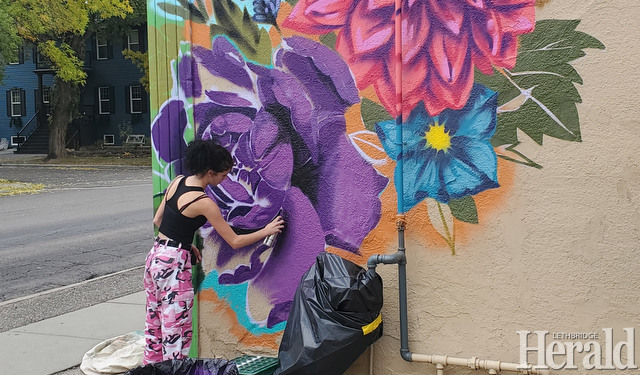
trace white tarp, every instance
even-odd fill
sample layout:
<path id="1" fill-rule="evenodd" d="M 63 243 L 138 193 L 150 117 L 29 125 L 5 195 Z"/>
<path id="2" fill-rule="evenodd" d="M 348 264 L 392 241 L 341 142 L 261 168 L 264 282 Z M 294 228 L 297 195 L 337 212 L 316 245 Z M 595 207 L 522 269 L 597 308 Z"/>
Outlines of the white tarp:
<path id="1" fill-rule="evenodd" d="M 103 341 L 91 349 L 84 355 L 80 368 L 83 373 L 87 375 L 121 374 L 142 365 L 145 342 L 143 331 L 137 331 Z"/>

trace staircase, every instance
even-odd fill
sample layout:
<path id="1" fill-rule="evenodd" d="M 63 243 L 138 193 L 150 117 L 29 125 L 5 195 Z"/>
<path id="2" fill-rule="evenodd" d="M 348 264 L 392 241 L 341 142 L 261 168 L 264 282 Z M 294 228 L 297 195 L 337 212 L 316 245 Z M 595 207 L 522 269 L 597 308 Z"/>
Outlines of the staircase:
<path id="1" fill-rule="evenodd" d="M 49 150 L 49 127 L 46 125 L 42 126 L 39 126 L 24 143 L 21 144 L 15 152 L 19 154 L 48 154 Z"/>

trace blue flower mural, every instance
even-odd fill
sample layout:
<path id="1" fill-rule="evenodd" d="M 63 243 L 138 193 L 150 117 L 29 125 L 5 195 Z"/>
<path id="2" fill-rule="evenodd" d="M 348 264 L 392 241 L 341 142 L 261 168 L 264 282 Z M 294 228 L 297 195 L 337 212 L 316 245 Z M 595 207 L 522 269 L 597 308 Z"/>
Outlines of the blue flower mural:
<path id="1" fill-rule="evenodd" d="M 452 199 L 456 199 L 476 194 L 487 189 L 498 187 L 497 174 L 497 157 L 489 140 L 495 132 L 496 126 L 497 93 L 479 84 L 475 84 L 468 101 L 461 110 L 448 109 L 433 117 L 429 116 L 423 102 L 419 104 L 411 113 L 403 126 L 404 155 L 398 155 L 396 147 L 396 124 L 393 120 L 381 122 L 376 125 L 376 131 L 386 152 L 392 159 L 397 160 L 402 156 L 404 164 L 404 177 L 400 176 L 398 167 L 395 172 L 395 184 L 403 183 L 404 193 L 403 200 L 407 211 L 429 196 L 443 203 L 447 203 Z"/>

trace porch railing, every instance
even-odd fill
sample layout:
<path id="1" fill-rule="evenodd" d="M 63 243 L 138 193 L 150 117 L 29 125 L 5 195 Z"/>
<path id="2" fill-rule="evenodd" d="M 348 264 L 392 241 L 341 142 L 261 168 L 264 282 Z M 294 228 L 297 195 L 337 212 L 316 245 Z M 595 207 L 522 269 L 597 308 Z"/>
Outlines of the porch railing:
<path id="1" fill-rule="evenodd" d="M 75 150 L 79 149 L 80 142 L 79 135 L 79 130 L 75 130 L 70 137 L 67 134 L 67 140 L 65 144 L 65 148 L 72 148 Z M 71 146 L 71 147 L 68 146 L 72 145 Z"/>
<path id="2" fill-rule="evenodd" d="M 40 111 L 37 111 L 22 128 L 18 131 L 17 136 L 18 144 L 17 149 L 19 150 L 22 144 L 27 141 L 27 140 L 35 131 L 39 127 L 39 123 L 37 120 Z"/>

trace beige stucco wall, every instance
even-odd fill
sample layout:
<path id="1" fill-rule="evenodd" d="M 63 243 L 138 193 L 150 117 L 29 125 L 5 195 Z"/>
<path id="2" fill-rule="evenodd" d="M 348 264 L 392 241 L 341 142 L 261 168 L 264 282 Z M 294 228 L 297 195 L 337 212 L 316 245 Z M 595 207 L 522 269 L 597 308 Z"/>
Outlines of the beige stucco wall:
<path id="1" fill-rule="evenodd" d="M 445 248 L 425 247 L 412 239 L 412 230 L 419 230 L 421 223 L 408 222 L 407 246 L 410 350 L 415 353 L 436 354 L 519 362 L 519 330 L 544 330 L 550 332 L 547 343 L 553 340 L 551 333 L 597 333 L 604 349 L 604 328 L 614 328 L 614 342 L 624 338 L 621 327 L 635 327 L 637 341 L 640 328 L 640 282 L 638 245 L 640 237 L 640 165 L 636 154 L 640 146 L 639 73 L 640 47 L 637 37 L 640 26 L 640 4 L 634 1 L 564 1 L 553 1 L 537 11 L 536 18 L 582 19 L 578 29 L 597 37 L 607 48 L 603 51 L 588 51 L 586 57 L 573 63 L 585 82 L 579 89 L 584 103 L 579 105 L 583 143 L 569 143 L 546 138 L 542 147 L 523 138 L 525 154 L 545 167 L 541 170 L 520 166 L 516 167 L 513 187 L 500 206 L 482 218 L 471 239 L 457 246 L 457 254 L 453 257 Z M 395 267 L 382 266 L 380 271 L 385 281 L 385 335 L 374 347 L 374 374 L 401 374 L 434 373 L 435 366 L 400 360 Z M 587 373 L 580 365 L 581 355 L 576 353 L 577 373 Z M 640 357 L 640 349 L 636 340 L 636 366 Z M 460 369 L 447 368 L 447 373 L 463 373 Z M 533 335 L 528 344 L 534 346 L 536 340 Z"/>

